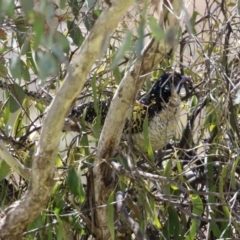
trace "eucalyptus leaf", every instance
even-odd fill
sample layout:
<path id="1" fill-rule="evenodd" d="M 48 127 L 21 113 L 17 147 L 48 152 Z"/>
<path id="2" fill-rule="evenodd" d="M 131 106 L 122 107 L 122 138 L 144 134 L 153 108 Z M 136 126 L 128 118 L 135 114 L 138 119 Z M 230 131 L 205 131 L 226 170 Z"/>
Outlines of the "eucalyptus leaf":
<path id="1" fill-rule="evenodd" d="M 30 75 L 29 70 L 27 66 L 24 61 L 20 60 L 21 70 L 21 75 L 22 79 L 27 80 L 25 81 L 30 81 Z"/>
<path id="2" fill-rule="evenodd" d="M 68 21 L 67 24 L 68 29 L 69 33 L 70 36 L 75 44 L 79 47 L 80 47 L 84 40 L 84 38 L 80 29 L 74 22 L 70 21 Z"/>
<path id="3" fill-rule="evenodd" d="M 22 104 L 25 97 L 25 94 L 23 90 L 19 85 L 15 84 L 14 83 L 11 89 L 11 93 L 12 93 L 9 98 L 10 106 L 10 111 L 11 113 L 15 112 L 19 109 L 21 104 Z"/>
<path id="4" fill-rule="evenodd" d="M 36 60 L 39 70 L 39 75 L 41 79 L 44 79 L 49 76 L 57 74 L 58 70 L 58 68 L 56 60 L 51 53 L 47 52 L 39 51 L 37 51 L 36 56 Z"/>
<path id="5" fill-rule="evenodd" d="M 20 57 L 18 56 L 12 56 L 12 58 L 10 60 L 10 68 L 9 68 L 13 78 L 20 79 L 21 77 L 21 72 Z"/>
<path id="6" fill-rule="evenodd" d="M 41 14 L 42 13 L 37 13 L 35 12 L 33 27 L 33 29 L 35 33 L 34 38 L 34 43 L 33 41 L 34 45 L 33 45 L 36 50 L 39 45 L 41 41 L 42 36 L 44 35 L 45 19 L 45 15 Z"/>
<path id="7" fill-rule="evenodd" d="M 0 181 L 2 181 L 6 176 L 7 178 L 7 175 L 11 172 L 11 168 L 10 167 L 6 162 L 2 160 L 0 163 Z"/>
<path id="8" fill-rule="evenodd" d="M 70 0 L 69 3 L 70 7 L 72 8 L 72 12 L 75 17 L 78 17 L 79 13 L 79 1 L 77 0 Z"/>
<path id="9" fill-rule="evenodd" d="M 79 191 L 78 186 L 79 188 L 78 184 L 79 178 L 76 171 L 75 171 L 74 167 L 70 165 L 68 169 L 67 176 L 67 184 L 70 190 L 76 198 L 79 194 Z"/>
<path id="10" fill-rule="evenodd" d="M 145 21 L 143 20 L 141 20 L 139 25 L 137 29 L 138 34 L 138 38 L 135 44 L 135 49 L 138 56 L 140 56 L 143 48 L 144 46 L 144 35 Z"/>
<path id="11" fill-rule="evenodd" d="M 132 34 L 129 30 L 126 34 L 121 46 L 118 50 L 117 53 L 114 58 L 112 64 L 112 68 L 115 68 L 118 64 L 119 62 L 123 57 L 126 52 L 127 51 L 128 51 L 131 46 L 132 42 L 131 40 L 132 38 Z"/>
<path id="12" fill-rule="evenodd" d="M 151 32 L 155 39 L 158 40 L 164 39 L 165 35 L 165 32 L 164 31 L 160 26 L 157 21 L 154 17 L 150 17 L 148 21 L 149 21 L 149 25 L 151 30 Z"/>
<path id="13" fill-rule="evenodd" d="M 30 46 L 30 42 L 28 38 L 26 38 L 23 43 L 21 47 L 21 55 L 25 55 L 29 50 Z"/>
<path id="14" fill-rule="evenodd" d="M 95 22 L 95 20 L 93 19 L 94 18 L 87 15 L 86 14 L 83 20 L 85 26 L 88 31 L 90 31 L 92 28 Z"/>

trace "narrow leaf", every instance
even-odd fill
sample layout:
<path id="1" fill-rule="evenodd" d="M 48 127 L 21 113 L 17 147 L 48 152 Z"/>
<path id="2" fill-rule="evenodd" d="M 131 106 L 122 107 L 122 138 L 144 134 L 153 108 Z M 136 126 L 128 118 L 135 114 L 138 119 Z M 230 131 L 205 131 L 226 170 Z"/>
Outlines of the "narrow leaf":
<path id="1" fill-rule="evenodd" d="M 11 168 L 9 166 L 4 160 L 5 159 L 3 159 L 0 164 L 0 181 L 2 181 L 6 176 L 7 178 L 7 175 L 11 172 Z"/>
<path id="2" fill-rule="evenodd" d="M 79 182 L 79 178 L 77 172 L 76 172 L 74 167 L 71 164 L 68 169 L 66 183 L 67 181 L 67 184 L 71 192 L 75 197 L 79 197 L 80 195 Z"/>
<path id="3" fill-rule="evenodd" d="M 10 60 L 10 68 L 9 68 L 13 78 L 20 79 L 21 77 L 21 72 L 20 57 L 18 56 L 13 56 Z"/>
<path id="4" fill-rule="evenodd" d="M 164 39 L 165 35 L 165 34 L 164 30 L 160 27 L 157 21 L 154 17 L 150 17 L 148 21 L 149 21 L 149 25 L 151 30 L 151 32 L 154 38 L 159 41 L 159 40 Z"/>
<path id="5" fill-rule="evenodd" d="M 115 68 L 118 64 L 119 62 L 123 57 L 126 51 L 129 50 L 130 47 L 132 43 L 131 38 L 132 38 L 132 34 L 129 30 L 126 34 L 126 35 L 120 48 L 118 49 L 117 53 L 114 58 L 112 64 L 112 68 Z"/>
<path id="6" fill-rule="evenodd" d="M 22 104 L 25 97 L 25 94 L 23 90 L 19 85 L 16 84 L 15 83 L 11 89 L 11 93 L 12 93 L 9 98 L 10 106 L 10 111 L 11 113 L 16 112 L 19 108 L 21 104 Z"/>
<path id="7" fill-rule="evenodd" d="M 73 21 L 68 21 L 67 24 L 68 29 L 70 37 L 71 37 L 75 45 L 76 44 L 79 48 L 84 40 L 84 38 L 80 29 Z"/>

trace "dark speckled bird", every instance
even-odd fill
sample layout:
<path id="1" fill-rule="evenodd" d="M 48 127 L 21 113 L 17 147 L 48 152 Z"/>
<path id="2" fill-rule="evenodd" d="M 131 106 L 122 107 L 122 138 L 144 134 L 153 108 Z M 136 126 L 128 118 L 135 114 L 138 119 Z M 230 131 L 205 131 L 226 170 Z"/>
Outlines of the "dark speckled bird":
<path id="1" fill-rule="evenodd" d="M 148 136 L 153 150 L 155 151 L 163 148 L 174 135 L 179 120 L 181 100 L 179 96 L 179 93 L 184 82 L 189 79 L 185 75 L 181 75 L 177 73 L 172 74 L 165 74 L 159 77 L 159 78 L 149 91 L 137 101 L 133 108 L 132 116 L 127 117 L 124 129 L 124 133 L 131 133 L 133 141 L 138 147 L 140 149 L 146 149 L 146 143 L 143 132 L 144 121 L 147 117 L 148 123 Z M 89 102 L 87 103 L 73 107 L 71 112 L 68 117 L 78 119 L 85 116 L 85 122 L 92 124 L 98 115 L 94 109 L 94 102 Z M 102 124 L 103 124 L 107 114 L 110 103 L 101 100 L 98 104 Z"/>

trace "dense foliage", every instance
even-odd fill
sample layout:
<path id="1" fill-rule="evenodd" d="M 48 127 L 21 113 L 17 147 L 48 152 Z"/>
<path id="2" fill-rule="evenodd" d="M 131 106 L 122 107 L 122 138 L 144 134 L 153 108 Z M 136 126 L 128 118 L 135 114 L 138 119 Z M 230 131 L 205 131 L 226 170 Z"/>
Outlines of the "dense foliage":
<path id="1" fill-rule="evenodd" d="M 102 45 L 107 48 L 95 62 L 74 105 L 93 101 L 97 112 L 99 98 L 110 102 L 124 75 L 139 57 L 144 47 L 152 37 L 160 43 L 170 46 L 162 61 L 143 77 L 147 77 L 137 97 L 148 91 L 158 76 L 165 72 L 177 71 L 186 74 L 192 79 L 192 83 L 182 93 L 182 116 L 179 120 L 175 138 L 164 148 L 154 155 L 149 149 L 148 154 L 121 140 L 119 150 L 107 160 L 115 180 L 109 187 L 110 193 L 107 201 L 96 207 L 93 184 L 98 180 L 93 177 L 97 149 L 102 127 L 100 115 L 96 118 L 91 129 L 83 121 L 75 122 L 65 122 L 67 131 L 63 131 L 55 166 L 54 185 L 47 205 L 43 205 L 41 214 L 23 232 L 23 239 L 81 239 L 100 238 L 95 217 L 95 209 L 102 208 L 107 210 L 109 233 L 112 239 L 184 239 L 188 240 L 201 239 L 240 238 L 239 217 L 239 146 L 240 142 L 239 119 L 240 87 L 239 89 L 240 26 L 239 7 L 234 1 L 202 1 L 200 8 L 196 1 L 182 3 L 181 14 L 177 15 L 176 6 L 178 1 L 163 1 L 165 9 L 161 10 L 159 1 L 137 1 L 122 18 L 110 39 L 106 38 Z M 105 1 L 75 0 L 54 2 L 46 1 L 21 1 L 0 0 L 0 84 L 1 92 L 0 137 L 15 160 L 31 169 L 35 149 L 41 135 L 41 128 L 49 105 L 61 86 L 68 72 L 68 67 L 102 13 L 103 8 L 111 8 L 111 2 Z M 0 194 L 2 214 L 14 202 L 23 197 L 29 186 L 29 180 L 10 168 L 6 159 L 0 154 Z M 165 11 L 175 14 L 179 19 L 178 31 L 174 32 L 159 23 L 167 22 Z"/>

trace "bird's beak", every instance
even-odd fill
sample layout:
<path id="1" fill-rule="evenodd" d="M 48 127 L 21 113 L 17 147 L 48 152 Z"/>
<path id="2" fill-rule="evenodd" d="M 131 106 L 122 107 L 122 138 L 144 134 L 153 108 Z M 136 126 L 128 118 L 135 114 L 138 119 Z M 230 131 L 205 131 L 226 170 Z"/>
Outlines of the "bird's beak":
<path id="1" fill-rule="evenodd" d="M 187 83 L 185 82 L 190 81 L 190 78 L 185 75 L 183 75 L 182 74 L 181 79 L 176 88 L 176 92 L 179 94 L 184 83 Z"/>

